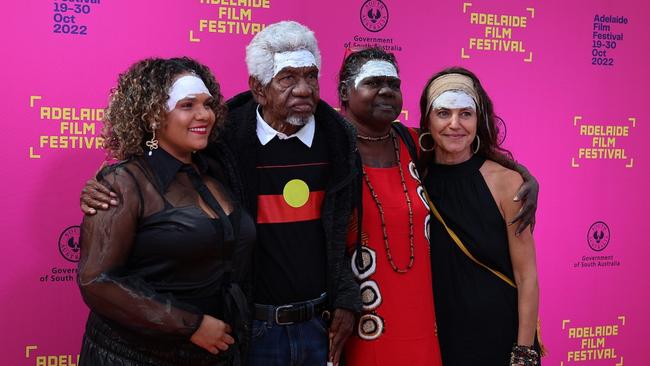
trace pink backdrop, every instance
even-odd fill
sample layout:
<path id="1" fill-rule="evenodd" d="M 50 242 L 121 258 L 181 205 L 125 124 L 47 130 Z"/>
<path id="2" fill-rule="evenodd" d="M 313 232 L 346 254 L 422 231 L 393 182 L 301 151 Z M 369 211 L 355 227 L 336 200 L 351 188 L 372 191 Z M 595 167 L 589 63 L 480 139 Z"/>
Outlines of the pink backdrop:
<path id="1" fill-rule="evenodd" d="M 395 52 L 400 63 L 404 95 L 403 123 L 417 125 L 419 92 L 427 78 L 442 67 L 462 65 L 478 73 L 507 126 L 506 145 L 542 182 L 536 236 L 541 294 L 542 337 L 550 351 L 544 365 L 644 365 L 647 361 L 648 294 L 649 250 L 645 241 L 648 176 L 648 126 L 647 89 L 650 73 L 646 63 L 650 55 L 650 5 L 643 1 L 577 1 L 487 0 L 455 1 L 337 0 L 318 2 L 279 0 L 195 0 L 150 2 L 85 0 L 21 1 L 6 3 L 0 29 L 5 49 L 0 77 L 6 83 L 2 99 L 4 178 L 0 181 L 4 215 L 0 229 L 4 236 L 0 267 L 2 364 L 11 365 L 76 365 L 87 310 L 73 281 L 80 215 L 78 196 L 83 183 L 92 176 L 105 155 L 96 147 L 102 122 L 95 109 L 103 108 L 118 73 L 143 57 L 189 55 L 212 67 L 227 98 L 248 87 L 243 48 L 263 25 L 286 19 L 298 20 L 315 30 L 323 55 L 321 86 L 322 98 L 336 105 L 335 78 L 346 48 L 378 43 Z M 370 8 L 383 11 L 374 23 L 364 16 Z"/>

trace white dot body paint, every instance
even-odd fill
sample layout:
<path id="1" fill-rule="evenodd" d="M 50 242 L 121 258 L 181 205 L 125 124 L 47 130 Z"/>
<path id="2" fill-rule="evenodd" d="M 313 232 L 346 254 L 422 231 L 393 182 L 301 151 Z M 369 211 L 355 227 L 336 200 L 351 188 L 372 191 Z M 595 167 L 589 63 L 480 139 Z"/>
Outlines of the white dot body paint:
<path id="1" fill-rule="evenodd" d="M 310 51 L 303 49 L 300 50 L 275 53 L 274 56 L 274 68 L 273 75 L 274 77 L 283 69 L 287 67 L 297 68 L 314 66 L 318 67 L 314 55 Z"/>
<path id="2" fill-rule="evenodd" d="M 381 60 L 370 60 L 361 67 L 354 81 L 355 90 L 357 88 L 363 79 L 371 77 L 393 77 L 399 79 L 396 68 L 390 62 Z"/>
<path id="3" fill-rule="evenodd" d="M 456 90 L 450 90 L 444 92 L 435 99 L 432 103 L 432 109 L 439 109 L 443 108 L 450 109 L 459 109 L 468 108 L 476 111 L 476 103 L 472 97 L 466 93 L 462 91 Z"/>
<path id="4" fill-rule="evenodd" d="M 167 101 L 167 110 L 171 111 L 175 108 L 178 101 L 190 97 L 195 97 L 199 94 L 205 94 L 212 96 L 203 81 L 197 75 L 187 75 L 179 78 L 174 82 L 169 91 L 169 98 Z"/>

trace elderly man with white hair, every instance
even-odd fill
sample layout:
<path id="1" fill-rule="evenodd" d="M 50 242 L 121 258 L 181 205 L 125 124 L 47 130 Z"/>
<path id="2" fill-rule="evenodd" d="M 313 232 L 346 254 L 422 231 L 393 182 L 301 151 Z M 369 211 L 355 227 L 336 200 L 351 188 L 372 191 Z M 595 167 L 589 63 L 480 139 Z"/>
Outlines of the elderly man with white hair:
<path id="1" fill-rule="evenodd" d="M 250 365 L 324 365 L 328 360 L 337 365 L 343 346 L 352 331 L 356 314 L 361 310 L 359 287 L 355 281 L 346 248 L 346 239 L 355 193 L 355 178 L 358 173 L 355 162 L 355 136 L 353 127 L 319 97 L 319 83 L 320 53 L 313 32 L 297 22 L 285 21 L 270 25 L 255 36 L 246 49 L 250 91 L 237 95 L 227 103 L 229 111 L 219 142 L 209 144 L 205 151 L 208 156 L 230 156 L 231 149 L 240 172 L 229 169 L 222 172 L 227 180 L 239 174 L 243 184 L 233 184 L 233 193 L 256 219 L 257 241 L 254 251 L 252 289 L 247 292 L 252 301 L 253 324 Z M 117 204 L 116 197 L 94 179 L 87 183 L 82 196 L 82 210 L 89 215 Z M 249 275 L 245 266 L 235 264 L 236 275 L 241 278 Z M 245 350 L 249 340 L 246 336 L 236 339 Z M 242 318 L 242 328 L 249 322 Z"/>
<path id="2" fill-rule="evenodd" d="M 228 102 L 229 113 L 222 137 L 235 153 L 244 185 L 245 205 L 255 217 L 258 237 L 254 255 L 253 276 L 253 319 L 251 365 L 324 365 L 328 360 L 337 365 L 342 347 L 352 330 L 355 315 L 361 308 L 359 288 L 354 279 L 345 245 L 349 219 L 352 208 L 356 171 L 354 156 L 355 146 L 353 129 L 337 112 L 319 98 L 319 83 L 320 53 L 313 32 L 299 23 L 287 21 L 270 25 L 255 36 L 246 49 L 250 91 L 237 95 Z"/>

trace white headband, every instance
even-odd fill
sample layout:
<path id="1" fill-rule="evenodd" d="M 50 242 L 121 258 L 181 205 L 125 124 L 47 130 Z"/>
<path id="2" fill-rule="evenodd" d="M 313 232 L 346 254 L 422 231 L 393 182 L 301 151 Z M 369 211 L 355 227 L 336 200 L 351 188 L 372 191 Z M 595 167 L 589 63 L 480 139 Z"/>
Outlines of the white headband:
<path id="1" fill-rule="evenodd" d="M 379 60 L 370 60 L 363 65 L 355 79 L 355 88 L 357 88 L 362 80 L 366 78 L 373 77 L 394 77 L 399 79 L 396 69 L 394 65 L 387 61 Z"/>
<path id="2" fill-rule="evenodd" d="M 468 108 L 476 111 L 476 102 L 471 96 L 464 92 L 459 90 L 449 90 L 444 92 L 435 99 L 432 103 L 432 109 L 438 109 L 442 108 L 451 109 L 459 109 Z"/>
<path id="3" fill-rule="evenodd" d="M 313 54 L 309 51 L 305 49 L 300 50 L 274 53 L 274 68 L 273 75 L 274 77 L 283 69 L 287 67 L 295 68 L 317 66 L 315 58 Z"/>
<path id="4" fill-rule="evenodd" d="M 190 97 L 195 97 L 199 94 L 206 94 L 212 96 L 201 78 L 195 75 L 187 75 L 179 78 L 174 82 L 169 91 L 169 98 L 167 101 L 167 107 L 168 111 L 172 111 L 175 108 L 178 101 Z"/>

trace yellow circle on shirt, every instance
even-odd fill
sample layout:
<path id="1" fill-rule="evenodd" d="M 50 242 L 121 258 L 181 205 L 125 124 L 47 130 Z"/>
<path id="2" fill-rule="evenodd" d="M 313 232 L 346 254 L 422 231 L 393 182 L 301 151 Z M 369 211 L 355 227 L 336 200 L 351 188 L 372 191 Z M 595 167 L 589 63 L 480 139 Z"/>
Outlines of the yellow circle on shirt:
<path id="1" fill-rule="evenodd" d="M 293 179 L 286 183 L 283 190 L 283 197 L 285 201 L 288 205 L 292 207 L 297 208 L 301 207 L 306 204 L 309 198 L 309 188 L 307 184 L 302 180 L 298 179 Z"/>

